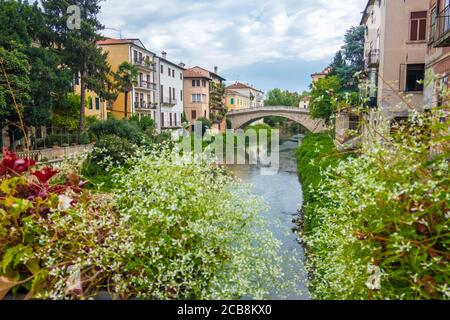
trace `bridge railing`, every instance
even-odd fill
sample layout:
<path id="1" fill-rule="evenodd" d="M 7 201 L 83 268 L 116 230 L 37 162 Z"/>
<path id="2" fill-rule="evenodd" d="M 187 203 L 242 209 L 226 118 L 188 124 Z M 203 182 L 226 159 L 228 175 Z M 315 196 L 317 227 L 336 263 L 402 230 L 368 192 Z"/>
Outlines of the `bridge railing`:
<path id="1" fill-rule="evenodd" d="M 262 111 L 278 111 L 282 110 L 297 111 L 303 111 L 308 114 L 309 110 L 308 109 L 304 109 L 299 107 L 289 106 L 265 106 L 263 107 L 258 107 L 248 108 L 236 110 L 229 110 L 228 114 L 239 113 L 247 112 Z"/>

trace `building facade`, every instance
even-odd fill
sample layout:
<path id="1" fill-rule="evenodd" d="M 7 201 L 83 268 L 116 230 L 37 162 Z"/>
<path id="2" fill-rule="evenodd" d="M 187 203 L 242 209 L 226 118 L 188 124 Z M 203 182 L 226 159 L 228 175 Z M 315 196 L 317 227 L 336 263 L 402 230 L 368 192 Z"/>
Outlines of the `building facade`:
<path id="1" fill-rule="evenodd" d="M 151 117 L 155 122 L 155 127 L 160 128 L 159 117 L 159 104 L 157 103 L 158 87 L 155 74 L 156 68 L 156 55 L 152 52 L 146 49 L 142 42 L 138 39 L 107 39 L 98 42 L 98 46 L 102 48 L 102 50 L 108 54 L 108 62 L 111 66 L 113 72 L 117 71 L 119 66 L 125 61 L 135 65 L 138 70 L 138 75 L 137 84 L 132 86 L 131 90 L 128 94 L 127 112 L 128 116 L 135 114 L 140 117 L 145 116 Z M 120 119 L 125 117 L 125 94 L 120 92 L 115 102 L 107 107 L 108 113 L 117 118 Z"/>
<path id="2" fill-rule="evenodd" d="M 310 96 L 306 96 L 302 98 L 299 103 L 299 108 L 302 109 L 306 110 L 309 109 L 309 106 L 311 98 Z"/>
<path id="3" fill-rule="evenodd" d="M 198 66 L 184 70 L 184 111 L 187 121 L 190 126 L 194 125 L 199 118 L 205 118 L 213 121 L 215 129 L 221 131 L 226 130 L 226 125 L 225 118 L 219 118 L 216 113 L 220 110 L 216 110 L 221 107 L 225 110 L 225 100 L 224 91 L 222 89 L 225 79 L 219 75 L 217 67 L 215 68 L 215 72 L 209 71 Z M 219 106 L 214 106 L 218 104 Z"/>
<path id="4" fill-rule="evenodd" d="M 241 105 L 246 106 L 248 101 L 248 108 L 256 108 L 264 106 L 264 93 L 260 90 L 256 89 L 248 84 L 245 84 L 237 82 L 225 88 L 227 92 L 235 92 L 242 96 L 246 98 L 244 101 L 241 101 Z M 227 93 L 227 108 L 228 106 L 228 97 Z"/>
<path id="5" fill-rule="evenodd" d="M 425 64 L 425 76 L 424 101 L 425 107 L 430 108 L 448 103 L 445 92 L 449 87 L 449 83 L 448 79 L 450 72 L 450 0 L 429 0 L 429 12 L 428 43 Z"/>
<path id="6" fill-rule="evenodd" d="M 427 19 L 428 3 L 423 0 L 369 0 L 363 14 L 361 24 L 365 29 L 365 38 L 364 51 L 365 63 L 362 75 L 362 82 L 365 86 L 365 94 L 371 107 L 378 108 L 372 114 L 371 122 L 373 126 L 380 122 L 388 122 L 394 119 L 407 117 L 412 109 L 423 110 L 423 84 L 425 65 Z"/>
<path id="7" fill-rule="evenodd" d="M 230 111 L 240 110 L 245 109 L 249 109 L 251 106 L 251 102 L 248 96 L 245 95 L 237 91 L 232 90 L 227 88 L 225 92 L 227 110 Z"/>
<path id="8" fill-rule="evenodd" d="M 168 60 L 166 52 L 162 52 L 160 57 L 157 57 L 157 63 L 158 83 L 159 89 L 157 92 L 157 99 L 160 111 L 159 121 L 162 130 L 169 129 L 176 130 L 182 128 L 182 117 L 184 110 L 184 76 L 183 74 L 185 69 L 182 64 L 176 64 Z"/>

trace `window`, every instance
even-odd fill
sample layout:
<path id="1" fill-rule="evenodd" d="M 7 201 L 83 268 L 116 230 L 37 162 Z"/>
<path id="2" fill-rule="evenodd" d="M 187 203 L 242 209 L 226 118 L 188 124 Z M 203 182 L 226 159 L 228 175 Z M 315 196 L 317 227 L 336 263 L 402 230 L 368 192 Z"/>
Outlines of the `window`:
<path id="1" fill-rule="evenodd" d="M 192 102 L 195 103 L 200 103 L 201 101 L 201 94 L 192 94 Z"/>
<path id="2" fill-rule="evenodd" d="M 175 78 L 175 70 L 172 70 L 172 77 Z"/>
<path id="3" fill-rule="evenodd" d="M 196 81 L 194 80 L 192 80 L 192 87 L 195 87 L 196 85 Z"/>
<path id="4" fill-rule="evenodd" d="M 200 80 L 196 80 L 196 86 L 199 87 L 200 87 Z"/>
<path id="5" fill-rule="evenodd" d="M 91 110 L 93 109 L 93 102 L 92 97 L 89 97 L 88 103 L 90 111 Z"/>
<path id="6" fill-rule="evenodd" d="M 95 104 L 96 110 L 100 110 L 100 98 L 96 97 L 95 100 Z"/>
<path id="7" fill-rule="evenodd" d="M 164 67 L 165 66 L 161 65 L 161 70 L 160 71 L 162 75 L 164 72 Z"/>
<path id="8" fill-rule="evenodd" d="M 197 119 L 197 115 L 196 110 L 192 110 L 191 113 L 191 117 L 193 120 Z"/>
<path id="9" fill-rule="evenodd" d="M 406 86 L 405 91 L 408 92 L 412 92 L 417 91 L 415 92 L 423 91 L 424 69 L 425 65 L 423 64 L 410 64 L 412 65 L 407 65 Z"/>
<path id="10" fill-rule="evenodd" d="M 180 80 L 183 80 L 183 75 L 184 74 L 180 73 Z"/>
<path id="11" fill-rule="evenodd" d="M 204 111 L 204 118 L 207 118 L 207 113 L 208 112 Z"/>
<path id="12" fill-rule="evenodd" d="M 235 103 L 234 98 L 233 99 L 232 97 L 230 101 L 231 105 L 235 105 L 233 104 Z"/>
<path id="13" fill-rule="evenodd" d="M 175 88 L 173 88 L 172 91 L 173 91 L 172 96 L 174 100 L 176 96 Z"/>
<path id="14" fill-rule="evenodd" d="M 138 60 L 138 53 L 135 49 L 134 51 L 134 62 L 136 63 Z"/>
<path id="15" fill-rule="evenodd" d="M 172 113 L 169 114 L 170 121 L 170 125 L 172 128 Z"/>
<path id="16" fill-rule="evenodd" d="M 164 87 L 162 84 L 160 87 L 160 102 L 163 103 L 164 88 Z"/>
<path id="17" fill-rule="evenodd" d="M 202 86 L 205 87 L 206 87 L 206 80 L 202 80 Z"/>
<path id="18" fill-rule="evenodd" d="M 413 12 L 411 13 L 410 32 L 410 40 L 413 41 L 422 41 L 426 39 L 426 31 L 427 13 L 426 11 L 422 11 L 420 12 Z"/>
<path id="19" fill-rule="evenodd" d="M 168 74 L 170 78 L 171 75 L 171 68 L 168 68 Z"/>
<path id="20" fill-rule="evenodd" d="M 161 123 L 163 127 L 165 126 L 164 119 L 164 114 L 165 113 L 161 112 Z"/>
<path id="21" fill-rule="evenodd" d="M 176 127 L 177 125 L 177 115 L 178 114 L 174 113 L 174 121 Z"/>
<path id="22" fill-rule="evenodd" d="M 180 101 L 183 101 L 183 90 L 180 90 Z"/>

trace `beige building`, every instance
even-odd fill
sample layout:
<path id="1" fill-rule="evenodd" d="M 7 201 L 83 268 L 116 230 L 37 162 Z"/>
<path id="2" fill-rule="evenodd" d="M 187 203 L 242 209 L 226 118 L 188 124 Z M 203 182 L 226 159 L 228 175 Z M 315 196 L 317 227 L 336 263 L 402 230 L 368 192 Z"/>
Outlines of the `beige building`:
<path id="1" fill-rule="evenodd" d="M 190 126 L 194 124 L 196 120 L 203 117 L 208 119 L 213 120 L 215 110 L 212 110 L 211 105 L 211 99 L 215 96 L 221 96 L 217 89 L 218 87 L 222 86 L 225 79 L 219 75 L 217 67 L 215 67 L 215 72 L 209 71 L 198 66 L 184 70 L 184 112 L 187 120 Z M 225 118 L 219 123 L 215 123 L 215 127 L 220 131 L 226 130 Z M 225 109 L 225 100 L 222 96 L 222 102 Z"/>
<path id="2" fill-rule="evenodd" d="M 408 116 L 410 110 L 414 109 L 421 110 L 423 106 L 423 85 L 425 62 L 427 17 L 428 3 L 424 0 L 369 0 L 363 14 L 361 24 L 365 29 L 365 42 L 364 49 L 365 63 L 362 78 L 370 106 L 379 108 L 377 114 L 388 121 L 397 118 L 403 118 Z M 382 121 L 375 116 L 371 118 L 371 122 Z"/>
<path id="3" fill-rule="evenodd" d="M 320 72 L 315 73 L 311 74 L 312 82 L 313 85 L 318 81 L 321 79 L 325 78 L 331 71 L 331 69 L 330 67 L 326 67 L 325 69 Z"/>
<path id="4" fill-rule="evenodd" d="M 246 109 L 249 109 L 250 107 L 251 102 L 249 97 L 237 91 L 232 90 L 227 88 L 225 92 L 227 110 L 230 111 Z"/>
<path id="5" fill-rule="evenodd" d="M 135 114 L 142 116 L 149 116 L 155 120 L 157 129 L 159 126 L 159 113 L 157 99 L 157 82 L 155 78 L 155 54 L 145 48 L 142 42 L 138 39 L 106 39 L 97 43 L 102 50 L 108 54 L 108 62 L 111 66 L 113 72 L 116 72 L 121 63 L 126 61 L 135 65 L 138 70 L 138 76 L 137 85 L 134 85 L 128 95 L 128 103 L 127 112 L 128 116 Z M 112 105 L 108 106 L 108 113 L 110 113 L 115 117 L 120 119 L 125 116 L 125 94 L 121 92 L 116 100 Z"/>
<path id="6" fill-rule="evenodd" d="M 255 88 L 248 84 L 244 84 L 239 82 L 237 82 L 225 88 L 229 91 L 235 92 L 242 96 L 246 98 L 242 101 L 241 105 L 246 105 L 248 100 L 248 104 L 247 108 L 256 108 L 264 106 L 264 92 Z M 229 106 L 227 102 L 228 109 L 239 109 L 237 108 L 233 108 L 233 105 Z"/>
<path id="7" fill-rule="evenodd" d="M 306 96 L 302 98 L 299 103 L 299 108 L 301 109 L 305 109 L 305 110 L 309 109 L 309 106 L 311 98 L 310 96 Z"/>

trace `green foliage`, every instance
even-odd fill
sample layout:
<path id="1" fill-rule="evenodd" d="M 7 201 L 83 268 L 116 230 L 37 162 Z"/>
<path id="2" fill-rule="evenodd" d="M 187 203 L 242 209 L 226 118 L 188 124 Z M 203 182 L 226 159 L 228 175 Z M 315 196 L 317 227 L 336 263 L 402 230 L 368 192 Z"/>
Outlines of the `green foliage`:
<path id="1" fill-rule="evenodd" d="M 200 122 L 201 122 L 202 126 L 202 128 L 207 129 L 213 128 L 212 127 L 213 123 L 210 119 L 203 117 L 201 117 L 196 120 Z"/>
<path id="2" fill-rule="evenodd" d="M 128 96 L 130 91 L 132 90 L 133 86 L 137 85 L 138 73 L 137 67 L 127 61 L 125 61 L 119 65 L 118 70 L 113 75 L 115 83 L 114 85 L 117 90 L 124 93 L 124 112 L 125 118 L 128 118 Z"/>
<path id="3" fill-rule="evenodd" d="M 267 93 L 267 98 L 265 102 L 266 107 L 267 106 L 289 106 L 298 107 L 301 99 L 302 95 L 296 92 L 283 91 L 279 88 L 275 88 Z"/>
<path id="4" fill-rule="evenodd" d="M 329 77 L 323 78 L 317 81 L 314 85 L 311 92 L 311 97 L 309 109 L 310 109 L 310 115 L 314 118 L 319 118 L 324 120 L 328 124 L 330 124 L 334 113 L 337 109 L 337 105 L 342 98 L 342 87 L 339 79 L 335 76 L 331 76 Z"/>
<path id="5" fill-rule="evenodd" d="M 433 112 L 428 115 L 415 114 L 407 127 L 399 127 L 394 136 L 361 151 L 361 155 L 332 163 L 325 171 L 322 162 L 308 162 L 308 150 L 302 145 L 300 155 L 300 173 L 313 188 L 307 188 L 307 206 L 305 212 L 305 229 L 303 237 L 308 248 L 308 268 L 313 274 L 311 285 L 313 297 L 320 299 L 449 299 L 450 270 L 448 266 L 450 233 L 449 214 L 449 157 L 448 122 L 441 122 L 442 117 Z M 316 175 L 319 169 L 320 179 L 306 177 Z"/>
<path id="6" fill-rule="evenodd" d="M 53 117 L 53 123 L 56 127 L 63 128 L 73 131 L 77 130 L 79 127 L 79 120 L 80 116 L 79 109 L 80 101 L 81 97 L 76 94 L 68 94 L 64 102 L 59 109 L 55 110 Z"/>
<path id="7" fill-rule="evenodd" d="M 151 133 L 154 132 L 155 127 L 155 123 L 153 119 L 151 117 L 147 116 L 143 116 L 139 117 L 139 115 L 135 114 L 129 118 L 130 123 L 137 125 L 143 132 Z"/>
<path id="8" fill-rule="evenodd" d="M 332 137 L 328 134 L 313 134 L 309 133 L 303 140 L 296 154 L 298 165 L 298 173 L 302 182 L 304 198 L 304 232 L 310 232 L 318 222 L 318 217 L 315 213 L 315 209 L 317 205 L 316 201 L 321 201 L 315 197 L 314 189 L 318 187 L 323 180 L 325 171 L 330 167 L 335 167 L 342 157 L 335 147 Z"/>
<path id="9" fill-rule="evenodd" d="M 332 70 L 329 76 L 336 76 L 341 83 L 344 91 L 351 92 L 358 91 L 358 82 L 354 75 L 363 69 L 364 63 L 364 27 L 359 26 L 357 27 L 352 27 L 345 33 L 344 45 L 341 50 L 337 52 L 331 65 L 330 66 Z"/>
<path id="10" fill-rule="evenodd" d="M 261 223 L 258 213 L 261 208 L 261 203 L 251 195 L 250 190 L 238 185 L 219 168 L 206 162 L 200 156 L 192 163 L 181 162 L 177 154 L 172 154 L 166 150 L 153 153 L 149 155 L 139 155 L 127 174 L 119 177 L 117 185 L 121 186 L 117 193 L 117 204 L 134 237 L 134 244 L 126 244 L 130 247 L 120 270 L 128 270 L 129 277 L 120 277 L 124 288 L 133 288 L 140 298 L 171 299 L 226 299 L 246 297 L 257 298 L 264 298 L 280 279 L 282 273 L 278 265 L 273 263 L 278 259 L 277 254 L 279 244 Z"/>
<path id="11" fill-rule="evenodd" d="M 128 140 L 132 143 L 138 145 L 144 144 L 146 139 L 146 135 L 142 131 L 140 127 L 135 120 L 131 121 L 125 119 L 123 120 L 118 120 L 114 118 L 109 119 L 104 121 L 100 121 L 94 124 L 89 128 L 89 132 L 96 136 L 98 140 L 103 136 L 110 135 L 114 135 Z"/>

